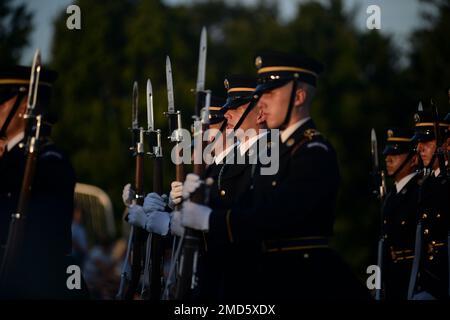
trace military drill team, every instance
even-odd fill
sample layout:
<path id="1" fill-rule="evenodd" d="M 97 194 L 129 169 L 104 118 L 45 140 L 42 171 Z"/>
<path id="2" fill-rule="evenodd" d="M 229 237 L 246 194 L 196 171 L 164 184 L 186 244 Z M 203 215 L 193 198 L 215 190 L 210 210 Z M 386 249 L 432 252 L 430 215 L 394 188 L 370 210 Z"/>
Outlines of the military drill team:
<path id="1" fill-rule="evenodd" d="M 311 57 L 272 51 L 258 53 L 254 59 L 255 74 L 231 74 L 224 79 L 224 100 L 204 88 L 206 43 L 200 45 L 196 119 L 201 125 L 194 135 L 209 134 L 198 150 L 194 142 L 188 153 L 211 148 L 212 161 L 202 160 L 200 164 L 194 163 L 192 173 L 184 174 L 188 164 L 176 164 L 177 176 L 167 196 L 156 187 L 147 195 L 143 194 L 142 181 L 128 184 L 123 188 L 123 202 L 127 208 L 126 221 L 132 226 L 117 299 L 141 299 L 217 302 L 241 301 L 370 300 L 372 296 L 364 282 L 357 278 L 350 268 L 330 245 L 335 219 L 335 208 L 341 178 L 335 149 L 316 126 L 311 114 L 324 65 Z M 70 225 L 73 209 L 75 174 L 66 156 L 51 142 L 46 110 L 55 73 L 39 65 L 30 67 L 12 67 L 0 71 L 0 175 L 0 236 L 1 244 L 0 297 L 10 299 L 22 298 L 47 299 L 88 298 L 88 292 L 75 294 L 66 288 L 65 269 L 70 262 Z M 450 114 L 440 115 L 432 102 L 425 110 L 421 107 L 414 116 L 413 129 L 388 129 L 384 148 L 385 170 L 375 169 L 382 211 L 378 261 L 382 281 L 375 298 L 383 300 L 445 300 L 449 298 L 450 186 L 449 178 Z M 147 85 L 148 131 L 134 128 L 135 156 L 143 155 L 143 140 L 150 132 L 154 159 L 160 158 L 160 132 L 153 127 L 152 84 Z M 167 111 L 172 142 L 179 146 L 183 143 L 180 112 L 174 108 L 171 68 L 169 58 L 166 64 L 169 106 Z M 385 193 L 384 172 L 394 183 Z M 166 258 L 171 267 L 167 275 L 161 268 Z M 263 155 L 272 155 L 272 162 L 263 161 Z M 265 174 L 274 162 L 277 171 Z M 37 96 L 36 108 L 30 100 Z M 29 170 L 29 163 L 34 164 L 34 170 Z M 377 149 L 372 152 L 378 158 Z"/>
<path id="2" fill-rule="evenodd" d="M 383 152 L 385 157 L 387 176 L 393 179 L 394 185 L 384 198 L 382 208 L 382 232 L 380 237 L 383 242 L 381 257 L 383 285 L 382 294 L 386 300 L 447 300 L 450 294 L 449 287 L 449 267 L 450 255 L 448 249 L 450 238 L 450 227 L 449 218 L 450 208 L 449 167 L 448 162 L 450 134 L 450 114 L 444 115 L 438 113 L 435 105 L 431 102 L 429 108 L 424 110 L 421 102 L 414 118 L 414 129 L 405 129 L 391 128 L 386 131 L 386 146 Z"/>

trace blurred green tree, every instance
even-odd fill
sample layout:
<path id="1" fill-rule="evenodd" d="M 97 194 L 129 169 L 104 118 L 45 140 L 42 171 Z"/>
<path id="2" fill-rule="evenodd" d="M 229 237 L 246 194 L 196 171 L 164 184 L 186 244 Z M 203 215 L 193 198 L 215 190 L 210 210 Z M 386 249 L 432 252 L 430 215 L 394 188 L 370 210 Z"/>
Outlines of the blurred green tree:
<path id="1" fill-rule="evenodd" d="M 449 28 L 449 5 L 441 1 L 434 1 L 440 10 L 427 28 L 416 32 L 412 38 L 411 66 L 406 69 L 399 64 L 399 51 L 392 38 L 377 31 L 361 30 L 354 26 L 354 11 L 345 11 L 341 0 L 299 3 L 296 16 L 290 21 L 281 21 L 275 1 L 260 1 L 253 7 L 219 0 L 197 1 L 169 6 L 160 0 L 115 0 L 104 2 L 77 0 L 82 12 L 82 27 L 80 31 L 66 29 L 64 12 L 56 19 L 53 46 L 52 66 L 60 72 L 56 93 L 60 111 L 60 121 L 55 132 L 55 139 L 69 150 L 80 180 L 100 186 L 111 195 L 116 211 L 121 212 L 121 188 L 133 178 L 133 163 L 128 151 L 132 85 L 134 80 L 139 80 L 142 116 L 143 121 L 145 81 L 149 77 L 153 82 L 156 126 L 163 130 L 163 136 L 167 135 L 167 125 L 162 113 L 167 105 L 165 77 L 165 56 L 169 55 L 172 61 L 176 106 L 182 110 L 185 128 L 189 126 L 195 96 L 190 92 L 195 86 L 200 30 L 203 25 L 207 26 L 209 34 L 206 86 L 216 94 L 224 96 L 223 79 L 231 73 L 254 73 L 254 56 L 260 50 L 268 49 L 294 52 L 312 55 L 324 62 L 327 68 L 320 80 L 318 93 L 314 103 L 313 114 L 319 128 L 332 142 L 337 150 L 341 167 L 342 185 L 337 214 L 335 246 L 342 252 L 358 274 L 363 277 L 367 266 L 376 262 L 375 256 L 379 221 L 379 205 L 371 195 L 370 160 L 370 128 L 377 128 L 380 147 L 385 138 L 384 131 L 388 126 L 411 126 L 411 118 L 419 97 L 424 91 L 435 95 L 441 86 L 449 83 L 449 70 L 444 68 L 449 55 L 446 39 Z M 167 189 L 174 174 L 173 168 L 167 160 L 165 167 Z M 151 168 L 146 173 L 146 179 L 151 179 Z M 166 142 L 165 156 L 171 156 Z"/>
<path id="2" fill-rule="evenodd" d="M 450 88 L 450 70 L 449 66 L 450 48 L 448 39 L 450 34 L 450 2 L 445 0 L 423 1 L 422 18 L 425 26 L 415 31 L 411 36 L 410 66 L 406 71 L 406 75 L 409 87 L 415 89 L 408 92 L 415 101 L 422 100 L 427 103 L 429 99 L 433 98 L 437 104 L 441 112 L 449 112 L 449 98 L 446 90 Z"/>
<path id="3" fill-rule="evenodd" d="M 10 65 L 19 63 L 22 51 L 26 47 L 29 42 L 29 37 L 32 26 L 32 14 L 27 11 L 25 4 L 17 5 L 12 5 L 12 0 L 2 0 L 0 3 L 0 65 Z"/>

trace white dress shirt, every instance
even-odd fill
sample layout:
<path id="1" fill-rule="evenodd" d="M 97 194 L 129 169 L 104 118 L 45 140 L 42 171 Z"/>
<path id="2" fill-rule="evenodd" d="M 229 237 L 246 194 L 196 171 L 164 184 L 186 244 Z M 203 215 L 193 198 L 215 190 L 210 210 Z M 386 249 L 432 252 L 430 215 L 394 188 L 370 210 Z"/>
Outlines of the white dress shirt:
<path id="1" fill-rule="evenodd" d="M 395 181 L 396 192 L 399 193 L 405 186 L 417 173 L 418 172 L 414 172 L 402 178 L 400 181 L 396 182 Z"/>
<path id="2" fill-rule="evenodd" d="M 303 119 L 302 119 L 297 122 L 293 124 L 287 128 L 285 130 L 281 131 L 280 136 L 281 142 L 283 143 L 299 128 L 305 123 L 309 120 L 311 119 L 311 117 L 307 117 Z"/>
<path id="3" fill-rule="evenodd" d="M 7 144 L 7 150 L 5 151 L 9 151 L 13 149 L 17 144 L 23 140 L 25 135 L 23 131 L 21 132 L 9 140 Z"/>

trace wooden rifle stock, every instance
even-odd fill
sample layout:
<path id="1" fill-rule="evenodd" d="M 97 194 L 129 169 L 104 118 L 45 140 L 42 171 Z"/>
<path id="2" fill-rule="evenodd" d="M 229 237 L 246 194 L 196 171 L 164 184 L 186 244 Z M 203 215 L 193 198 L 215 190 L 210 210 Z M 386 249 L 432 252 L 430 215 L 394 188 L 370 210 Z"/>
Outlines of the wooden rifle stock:
<path id="1" fill-rule="evenodd" d="M 196 267 L 199 256 L 199 249 L 203 236 L 202 232 L 189 228 L 185 228 L 182 251 L 181 254 L 179 274 L 175 295 L 175 300 L 184 300 L 189 298 L 189 294 L 197 285 Z M 202 160 L 200 163 L 194 163 L 193 172 L 202 179 L 204 178 L 205 166 L 203 159 L 203 150 L 205 149 L 207 142 L 202 139 L 204 133 L 208 128 L 208 123 L 202 121 L 201 126 L 200 138 L 201 140 L 201 148 L 199 149 L 194 145 L 194 160 L 198 157 Z M 199 188 L 191 195 L 191 201 L 195 203 L 202 204 L 204 203 L 204 196 L 205 190 L 204 184 L 201 184 Z M 205 105 L 205 92 L 199 92 L 197 95 L 196 108 L 198 117 L 200 118 L 200 111 Z M 196 131 L 193 136 L 199 133 Z M 200 155 L 195 153 L 200 151 Z"/>
<path id="2" fill-rule="evenodd" d="M 150 279 L 150 300 L 155 301 L 160 300 L 161 294 L 162 263 L 163 250 L 162 245 L 162 240 L 160 235 L 152 232 L 151 241 L 151 263 L 150 274 L 148 275 Z M 160 195 L 163 193 L 162 158 L 163 157 L 157 156 L 152 160 L 154 161 L 153 174 L 153 192 L 154 192 Z"/>

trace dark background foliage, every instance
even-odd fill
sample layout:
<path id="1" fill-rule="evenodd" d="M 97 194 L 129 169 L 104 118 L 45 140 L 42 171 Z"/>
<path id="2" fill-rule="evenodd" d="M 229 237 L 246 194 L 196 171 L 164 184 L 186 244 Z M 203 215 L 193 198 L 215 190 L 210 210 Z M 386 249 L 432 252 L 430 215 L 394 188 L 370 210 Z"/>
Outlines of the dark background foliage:
<path id="1" fill-rule="evenodd" d="M 208 28 L 207 86 L 216 94 L 224 96 L 223 81 L 226 75 L 234 73 L 254 73 L 254 55 L 259 50 L 268 48 L 311 55 L 323 61 L 326 66 L 313 107 L 313 115 L 320 129 L 331 141 L 337 150 L 343 180 L 338 205 L 334 244 L 360 276 L 364 275 L 366 266 L 374 263 L 379 219 L 379 205 L 371 195 L 370 158 L 370 128 L 376 128 L 380 142 L 387 126 L 411 126 L 413 114 L 420 99 L 434 98 L 442 110 L 448 112 L 446 89 L 450 84 L 449 56 L 450 6 L 448 1 L 426 1 L 436 8 L 437 15 L 424 15 L 424 28 L 412 32 L 409 64 L 401 64 L 396 44 L 391 37 L 375 31 L 357 29 L 354 25 L 354 13 L 344 11 L 342 0 L 300 3 L 297 16 L 287 22 L 281 20 L 274 1 L 261 1 L 254 7 L 231 4 L 222 0 L 193 2 L 187 5 L 167 5 L 160 0 L 123 0 L 99 1 L 79 0 L 74 2 L 82 8 L 82 29 L 68 32 L 65 22 L 67 14 L 63 11 L 54 23 L 55 32 L 52 47 L 51 67 L 60 71 L 53 105 L 60 118 L 54 132 L 54 139 L 67 150 L 77 171 L 79 181 L 96 185 L 106 190 L 113 200 L 118 224 L 122 213 L 121 189 L 133 176 L 133 162 L 128 150 L 130 138 L 128 128 L 131 122 L 131 96 L 133 80 L 139 81 L 142 120 L 145 120 L 144 95 L 146 78 L 153 82 L 156 125 L 167 136 L 167 124 L 163 114 L 167 106 L 165 75 L 165 57 L 170 54 L 173 69 L 176 106 L 182 110 L 185 125 L 189 125 L 195 99 L 190 90 L 195 87 L 199 37 L 202 25 Z M 26 45 L 31 27 L 31 15 L 23 6 L 13 7 L 10 0 L 0 3 L 0 56 L 3 64 L 17 63 L 21 50 Z M 166 160 L 164 173 L 166 191 L 174 175 L 174 167 Z M 146 181 L 151 181 L 151 164 L 146 169 Z M 169 156 L 169 145 L 165 145 L 165 156 Z"/>

